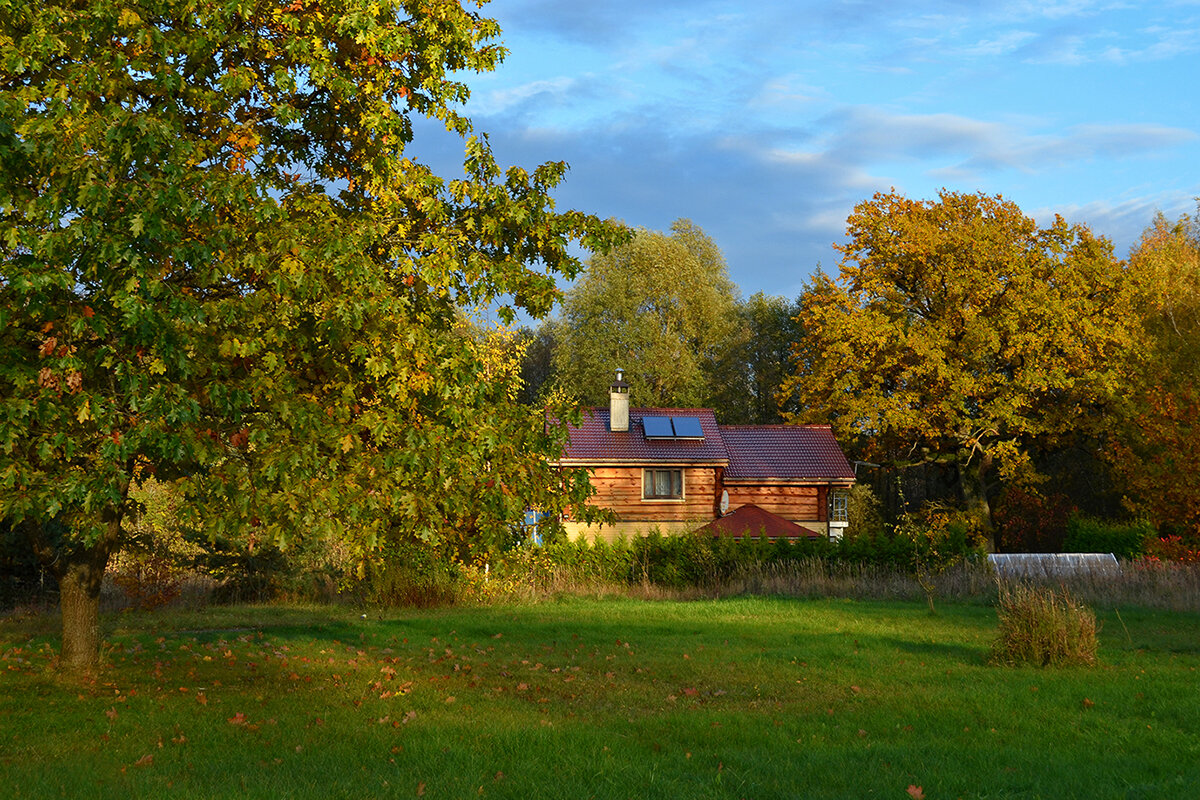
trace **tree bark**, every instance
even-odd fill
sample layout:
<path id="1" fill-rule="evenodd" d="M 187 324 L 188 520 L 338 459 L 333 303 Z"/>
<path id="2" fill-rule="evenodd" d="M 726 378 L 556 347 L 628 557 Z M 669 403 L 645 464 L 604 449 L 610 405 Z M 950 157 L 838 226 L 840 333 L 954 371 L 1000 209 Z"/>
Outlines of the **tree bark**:
<path id="1" fill-rule="evenodd" d="M 60 665 L 64 670 L 81 674 L 93 674 L 98 671 L 100 646 L 99 604 L 103 578 L 110 556 L 120 541 L 123 515 L 119 508 L 107 515 L 103 534 L 91 545 L 61 541 L 48 541 L 42 531 L 37 531 L 33 539 L 35 551 L 58 581 L 62 622 L 62 644 Z"/>
<path id="2" fill-rule="evenodd" d="M 979 455 L 967 463 L 959 463 L 959 480 L 966 511 L 976 519 L 982 530 L 988 537 L 992 551 L 998 552 L 998 543 L 996 539 L 996 531 L 987 494 L 986 471 L 986 456 Z"/>
<path id="3" fill-rule="evenodd" d="M 62 640 L 61 663 L 65 670 L 93 675 L 98 669 L 100 644 L 99 603 L 103 575 L 108 561 L 108 547 L 101 543 L 70 557 L 61 567 L 58 574 L 62 620 Z"/>

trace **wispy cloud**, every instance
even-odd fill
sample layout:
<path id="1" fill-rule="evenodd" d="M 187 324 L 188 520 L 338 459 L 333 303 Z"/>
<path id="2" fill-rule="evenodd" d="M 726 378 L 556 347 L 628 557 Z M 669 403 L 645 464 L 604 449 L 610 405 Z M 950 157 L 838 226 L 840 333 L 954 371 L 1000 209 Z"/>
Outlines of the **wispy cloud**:
<path id="1" fill-rule="evenodd" d="M 472 97 L 472 113 L 481 116 L 491 116 L 511 111 L 515 107 L 533 101 L 543 103 L 560 101 L 577 83 L 575 79 L 567 77 L 558 77 L 553 79 L 533 81 L 522 85 L 478 93 Z"/>
<path id="2" fill-rule="evenodd" d="M 499 0 L 483 10 L 500 18 L 514 68 L 476 81 L 469 112 L 491 137 L 500 161 L 525 165 L 565 158 L 573 167 L 559 193 L 560 204 L 662 230 L 678 217 L 691 217 L 720 243 L 743 289 L 791 293 L 817 263 L 837 261 L 830 245 L 843 237 L 846 217 L 857 203 L 892 186 L 913 197 L 933 197 L 939 188 L 1006 194 L 1045 223 L 1056 212 L 1111 236 L 1122 250 L 1133 242 L 1157 209 L 1182 214 L 1200 189 L 1190 164 L 1200 162 L 1200 124 L 1192 98 L 1200 41 L 1200 3 L 1167 0 L 1153 5 L 1116 0 L 757 0 L 753 5 L 729 0 L 620 0 L 590 5 L 549 0 Z"/>

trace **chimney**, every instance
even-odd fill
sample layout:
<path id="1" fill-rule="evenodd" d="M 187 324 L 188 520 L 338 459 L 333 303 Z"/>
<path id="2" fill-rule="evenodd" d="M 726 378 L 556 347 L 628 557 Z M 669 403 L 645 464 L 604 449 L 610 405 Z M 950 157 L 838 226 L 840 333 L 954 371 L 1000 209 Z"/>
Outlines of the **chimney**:
<path id="1" fill-rule="evenodd" d="M 629 386 L 623 379 L 623 369 L 616 369 L 616 379 L 610 386 L 610 430 L 614 432 L 627 432 L 629 428 Z"/>

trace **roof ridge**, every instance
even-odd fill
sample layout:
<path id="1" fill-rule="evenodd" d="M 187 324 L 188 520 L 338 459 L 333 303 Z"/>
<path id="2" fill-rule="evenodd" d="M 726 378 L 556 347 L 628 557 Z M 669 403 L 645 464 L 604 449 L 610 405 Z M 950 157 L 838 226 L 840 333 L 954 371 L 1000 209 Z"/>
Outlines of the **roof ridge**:
<path id="1" fill-rule="evenodd" d="M 795 424 L 781 423 L 769 423 L 765 424 L 718 424 L 721 429 L 787 429 L 832 428 L 831 423 L 799 423 Z"/>

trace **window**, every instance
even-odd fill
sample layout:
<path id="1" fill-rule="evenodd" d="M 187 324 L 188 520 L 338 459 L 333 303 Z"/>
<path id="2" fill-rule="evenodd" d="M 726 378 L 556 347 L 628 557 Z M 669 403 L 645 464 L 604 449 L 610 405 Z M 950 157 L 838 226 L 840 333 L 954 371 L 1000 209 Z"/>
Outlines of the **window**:
<path id="1" fill-rule="evenodd" d="M 683 474 L 681 469 L 645 469 L 644 474 L 644 488 L 643 495 L 644 499 L 683 499 Z"/>
<path id="2" fill-rule="evenodd" d="M 829 520 L 832 522 L 848 522 L 848 496 L 842 492 L 832 492 L 830 498 L 830 513 Z"/>

